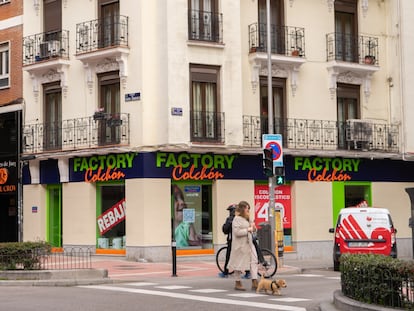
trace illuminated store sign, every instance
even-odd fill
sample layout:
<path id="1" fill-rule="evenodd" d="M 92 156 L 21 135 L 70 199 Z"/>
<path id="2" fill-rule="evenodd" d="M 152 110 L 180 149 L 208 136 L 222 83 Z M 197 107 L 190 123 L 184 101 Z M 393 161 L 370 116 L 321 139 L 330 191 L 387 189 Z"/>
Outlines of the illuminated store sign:
<path id="1" fill-rule="evenodd" d="M 125 174 L 121 169 L 128 169 L 132 168 L 135 155 L 135 153 L 126 153 L 122 154 L 116 154 L 102 155 L 94 156 L 86 158 L 73 158 L 73 172 L 84 172 L 84 182 L 101 182 L 117 180 L 121 180 L 125 178 Z"/>
<path id="2" fill-rule="evenodd" d="M 316 157 L 312 158 L 306 157 L 294 157 L 294 171 L 307 171 L 307 178 L 309 182 L 326 181 L 330 182 L 335 181 L 348 181 L 352 180 L 352 173 L 356 173 L 359 171 L 359 167 L 361 163 L 361 159 L 333 158 L 324 158 Z"/>
<path id="3" fill-rule="evenodd" d="M 16 192 L 17 188 L 15 182 L 14 178 L 17 171 L 17 162 L 15 161 L 8 160 L 6 161 L 1 161 L 0 164 L 0 193 L 11 193 Z"/>
<path id="4" fill-rule="evenodd" d="M 172 179 L 177 181 L 180 180 L 212 180 L 221 179 L 225 177 L 224 173 L 219 170 L 226 169 L 232 169 L 236 155 L 203 154 L 175 153 L 171 153 L 157 152 L 156 159 L 156 167 L 161 168 L 172 168 Z"/>

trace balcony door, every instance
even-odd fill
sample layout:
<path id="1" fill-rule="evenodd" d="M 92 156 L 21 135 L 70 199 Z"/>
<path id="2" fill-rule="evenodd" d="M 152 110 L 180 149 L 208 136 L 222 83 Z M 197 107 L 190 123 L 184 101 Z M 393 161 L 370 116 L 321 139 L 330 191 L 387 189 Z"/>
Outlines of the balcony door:
<path id="1" fill-rule="evenodd" d="M 62 119 L 62 94 L 60 85 L 60 81 L 55 83 L 47 84 L 44 85 L 44 124 L 43 129 L 44 149 L 47 150 L 60 149 L 62 144 L 62 135 L 61 131 Z"/>
<path id="2" fill-rule="evenodd" d="M 357 0 L 336 0 L 335 3 L 335 34 L 336 60 L 351 62 L 358 62 L 358 38 L 357 15 Z"/>
<path id="3" fill-rule="evenodd" d="M 120 14 L 119 9 L 119 1 L 109 0 L 99 0 L 99 24 L 100 28 L 99 35 L 99 46 L 100 48 L 118 45 L 120 44 L 119 39 L 120 24 L 119 17 Z"/>
<path id="4" fill-rule="evenodd" d="M 189 0 L 189 8 L 191 19 L 191 23 L 190 38 L 194 40 L 213 41 L 217 42 L 219 37 L 218 0 Z"/>
<path id="5" fill-rule="evenodd" d="M 55 56 L 60 53 L 60 49 L 62 45 L 61 39 L 62 25 L 62 0 L 43 0 L 43 22 L 44 36 L 39 43 L 38 50 L 39 48 L 39 55 L 41 59 L 49 58 L 51 56 Z"/>
<path id="6" fill-rule="evenodd" d="M 359 119 L 360 117 L 359 108 L 360 110 L 360 101 L 359 97 L 360 89 L 359 85 L 339 84 L 337 86 L 337 110 L 338 132 L 338 149 L 346 149 L 348 144 L 346 138 L 346 121 L 350 119 Z"/>
<path id="7" fill-rule="evenodd" d="M 192 65 L 190 69 L 191 75 L 191 131 L 192 141 L 214 141 L 219 140 L 221 131 L 221 117 L 218 111 L 218 96 L 219 74 L 219 68 L 211 66 L 200 66 Z"/>
<path id="8" fill-rule="evenodd" d="M 284 25 L 283 6 L 283 0 L 270 0 L 270 11 L 271 33 L 271 41 L 272 53 L 284 54 L 285 48 L 285 35 L 283 25 Z M 267 45 L 267 11 L 266 0 L 258 0 L 258 10 L 259 32 L 259 47 L 264 50 Z"/>
<path id="9" fill-rule="evenodd" d="M 56 32 L 61 31 L 62 27 L 62 1 L 60 0 L 44 0 L 43 3 L 43 23 L 44 31 L 47 35 L 53 32 Z"/>
<path id="10" fill-rule="evenodd" d="M 98 128 L 99 133 L 98 138 L 100 145 L 119 144 L 120 140 L 120 123 L 115 121 L 120 121 L 120 85 L 119 72 L 115 71 L 99 75 L 99 84 L 100 90 L 99 107 L 106 115 L 105 119 L 96 121 L 99 123 Z"/>
<path id="11" fill-rule="evenodd" d="M 285 127 L 286 119 L 286 106 L 285 101 L 286 95 L 286 80 L 281 78 L 272 78 L 272 90 L 273 116 L 274 124 L 273 133 L 277 134 L 281 134 L 285 137 L 286 131 Z M 262 133 L 269 133 L 268 124 L 268 86 L 267 77 L 260 77 L 260 105 L 261 117 Z"/>

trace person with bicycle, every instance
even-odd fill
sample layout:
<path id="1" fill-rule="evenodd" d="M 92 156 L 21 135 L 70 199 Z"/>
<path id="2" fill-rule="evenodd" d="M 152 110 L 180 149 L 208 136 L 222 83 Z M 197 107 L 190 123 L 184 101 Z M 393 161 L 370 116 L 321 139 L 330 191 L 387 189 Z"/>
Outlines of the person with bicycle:
<path id="1" fill-rule="evenodd" d="M 241 201 L 237 206 L 232 224 L 232 239 L 229 263 L 228 262 L 228 267 L 234 271 L 236 281 L 235 282 L 235 289 L 243 291 L 245 290 L 241 282 L 241 276 L 242 272 L 250 269 L 252 280 L 252 289 L 255 290 L 258 284 L 257 278 L 258 274 L 258 265 L 257 254 L 252 239 L 252 233 L 256 232 L 257 230 L 254 222 L 250 222 L 250 205 L 245 201 Z"/>
<path id="2" fill-rule="evenodd" d="M 221 277 L 228 277 L 229 272 L 228 268 L 228 264 L 230 256 L 231 247 L 232 241 L 232 223 L 235 216 L 235 212 L 237 205 L 238 204 L 231 204 L 227 209 L 229 212 L 229 216 L 227 217 L 225 222 L 222 227 L 223 234 L 227 234 L 227 249 L 224 267 L 224 271 L 219 273 L 220 278 Z"/>

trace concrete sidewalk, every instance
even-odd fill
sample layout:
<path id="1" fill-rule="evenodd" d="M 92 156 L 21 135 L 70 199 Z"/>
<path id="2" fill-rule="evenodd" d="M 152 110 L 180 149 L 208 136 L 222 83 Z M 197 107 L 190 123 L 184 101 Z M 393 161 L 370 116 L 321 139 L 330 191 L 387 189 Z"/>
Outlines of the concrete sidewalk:
<path id="1" fill-rule="evenodd" d="M 178 277 L 217 277 L 219 272 L 216 264 L 214 255 L 199 257 L 178 257 L 175 270 L 174 271 L 172 262 L 156 262 L 158 263 L 128 261 L 122 256 L 110 256 L 94 255 L 92 258 L 92 269 L 86 269 L 66 270 L 62 271 L 56 270 L 26 271 L 4 271 L 0 272 L 0 286 L 70 286 L 112 283 L 116 282 L 137 281 L 143 280 L 150 276 L 159 278 Z M 299 260 L 284 259 L 280 261 L 277 274 L 300 273 L 308 269 L 329 269 L 329 263 L 325 261 L 315 260 L 309 260 L 305 261 Z"/>

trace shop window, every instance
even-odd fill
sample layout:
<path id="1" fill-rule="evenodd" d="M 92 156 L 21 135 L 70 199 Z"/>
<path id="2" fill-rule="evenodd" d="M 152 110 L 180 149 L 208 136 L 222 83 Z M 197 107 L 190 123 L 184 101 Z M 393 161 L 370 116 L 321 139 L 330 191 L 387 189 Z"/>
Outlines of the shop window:
<path id="1" fill-rule="evenodd" d="M 125 188 L 123 184 L 110 184 L 106 185 L 101 185 L 97 187 L 97 231 L 98 235 L 97 242 L 97 248 L 110 249 L 114 249 L 116 250 L 125 248 L 125 221 L 126 217 L 125 210 Z"/>
<path id="2" fill-rule="evenodd" d="M 172 211 L 173 237 L 176 242 L 177 248 L 182 249 L 210 249 L 213 247 L 212 242 L 212 214 L 211 189 L 211 185 L 189 184 L 181 184 L 172 186 Z"/>

